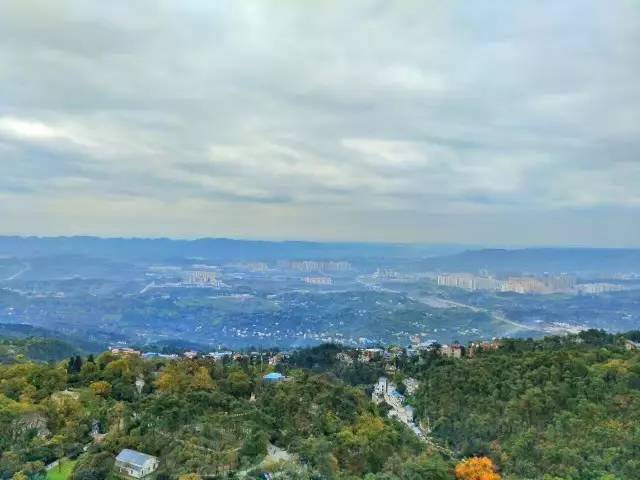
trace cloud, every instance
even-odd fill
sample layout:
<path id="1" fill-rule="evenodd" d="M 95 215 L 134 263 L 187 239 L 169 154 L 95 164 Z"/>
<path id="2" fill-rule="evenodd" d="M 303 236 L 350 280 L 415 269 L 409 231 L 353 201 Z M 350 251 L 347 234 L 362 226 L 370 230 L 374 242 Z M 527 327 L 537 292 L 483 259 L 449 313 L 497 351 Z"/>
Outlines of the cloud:
<path id="1" fill-rule="evenodd" d="M 4 233 L 49 233 L 65 223 L 72 233 L 195 235 L 226 235 L 381 240 L 559 243 L 639 244 L 640 230 L 631 219 L 640 212 L 640 31 L 640 10 L 631 2 L 539 2 L 528 4 L 484 2 L 270 2 L 196 1 L 110 4 L 65 0 L 52 7 L 46 2 L 29 0 L 0 3 L 0 186 Z M 592 224 L 611 222 L 616 208 L 619 213 L 607 238 L 593 234 Z M 111 203 L 137 217 L 135 223 L 106 213 Z M 44 216 L 38 214 L 46 203 L 59 206 Z M 183 207 L 178 220 L 172 213 L 176 205 Z M 95 206 L 90 218 L 85 206 Z"/>

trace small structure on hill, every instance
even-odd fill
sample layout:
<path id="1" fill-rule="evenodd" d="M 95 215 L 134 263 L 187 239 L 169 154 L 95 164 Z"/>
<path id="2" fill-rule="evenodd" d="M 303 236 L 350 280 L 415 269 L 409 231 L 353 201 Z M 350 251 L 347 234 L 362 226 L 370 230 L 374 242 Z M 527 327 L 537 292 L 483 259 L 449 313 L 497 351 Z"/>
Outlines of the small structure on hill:
<path id="1" fill-rule="evenodd" d="M 152 473 L 158 468 L 159 462 L 157 457 L 129 449 L 123 449 L 116 458 L 114 468 L 115 473 L 122 477 L 134 479 L 141 479 L 146 477 Z"/>
<path id="2" fill-rule="evenodd" d="M 625 342 L 625 348 L 628 350 L 636 350 L 640 349 L 640 342 L 635 342 L 631 340 L 626 339 Z"/>
<path id="3" fill-rule="evenodd" d="M 273 372 L 263 376 L 263 381 L 269 383 L 274 383 L 283 381 L 287 378 L 285 376 L 278 372 Z"/>

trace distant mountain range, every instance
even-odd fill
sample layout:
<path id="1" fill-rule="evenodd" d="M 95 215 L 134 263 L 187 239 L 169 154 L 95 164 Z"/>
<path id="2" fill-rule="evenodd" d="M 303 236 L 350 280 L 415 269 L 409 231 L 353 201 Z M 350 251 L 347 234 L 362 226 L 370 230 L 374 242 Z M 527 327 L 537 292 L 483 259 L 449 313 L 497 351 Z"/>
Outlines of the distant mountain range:
<path id="1" fill-rule="evenodd" d="M 249 261 L 253 260 L 272 261 L 287 259 L 353 259 L 386 258 L 392 260 L 410 260 L 413 268 L 418 270 L 475 271 L 483 269 L 496 272 L 560 273 L 565 272 L 612 273 L 640 272 L 640 249 L 580 248 L 557 248 L 483 249 L 476 246 L 456 244 L 434 244 L 430 245 L 410 244 L 357 243 L 290 241 L 260 241 L 219 238 L 206 238 L 194 240 L 178 240 L 163 238 L 102 238 L 89 236 L 47 237 L 0 236 L 0 258 L 23 258 L 65 256 L 101 258 L 121 262 L 195 258 L 216 262 Z"/>
<path id="2" fill-rule="evenodd" d="M 178 240 L 163 238 L 103 238 L 88 236 L 56 237 L 38 237 L 0 236 L 0 256 L 21 258 L 45 256 L 78 255 L 119 260 L 141 260 L 194 257 L 215 261 L 243 261 L 254 260 L 273 261 L 283 259 L 332 259 L 377 257 L 400 258 L 421 258 L 460 252 L 472 247 L 468 245 L 442 244 L 423 245 L 413 244 L 354 243 L 291 241 L 257 241 L 220 238 L 207 238 L 192 240 Z"/>
<path id="3" fill-rule="evenodd" d="M 516 250 L 498 249 L 472 250 L 425 260 L 419 264 L 420 269 L 429 270 L 464 271 L 478 271 L 484 269 L 493 272 L 528 272 L 536 274 L 549 273 L 598 273 L 602 274 L 625 273 L 640 273 L 640 249 L 575 248 L 529 248 Z"/>

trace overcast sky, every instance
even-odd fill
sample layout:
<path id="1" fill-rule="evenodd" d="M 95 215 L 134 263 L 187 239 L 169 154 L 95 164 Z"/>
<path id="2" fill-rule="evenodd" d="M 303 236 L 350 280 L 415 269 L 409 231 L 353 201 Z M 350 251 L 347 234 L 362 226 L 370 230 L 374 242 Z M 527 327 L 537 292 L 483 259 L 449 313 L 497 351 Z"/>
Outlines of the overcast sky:
<path id="1" fill-rule="evenodd" d="M 59 1 L 3 0 L 0 4 L 0 234 L 78 234 L 187 237 L 218 236 L 245 238 L 513 244 L 640 246 L 640 4 L 636 1 L 323 1 Z"/>

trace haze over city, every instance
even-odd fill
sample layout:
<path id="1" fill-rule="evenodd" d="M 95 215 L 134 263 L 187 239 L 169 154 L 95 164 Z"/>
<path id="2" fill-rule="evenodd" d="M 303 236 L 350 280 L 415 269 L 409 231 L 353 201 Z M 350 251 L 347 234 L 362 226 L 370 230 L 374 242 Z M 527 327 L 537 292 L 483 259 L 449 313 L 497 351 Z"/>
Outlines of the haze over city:
<path id="1" fill-rule="evenodd" d="M 137 3 L 57 2 L 55 9 L 42 8 L 46 3 L 32 0 L 0 3 L 0 234 L 203 237 L 469 243 L 473 244 L 640 246 L 640 131 L 640 8 L 637 2 L 400 2 L 151 2 Z"/>

